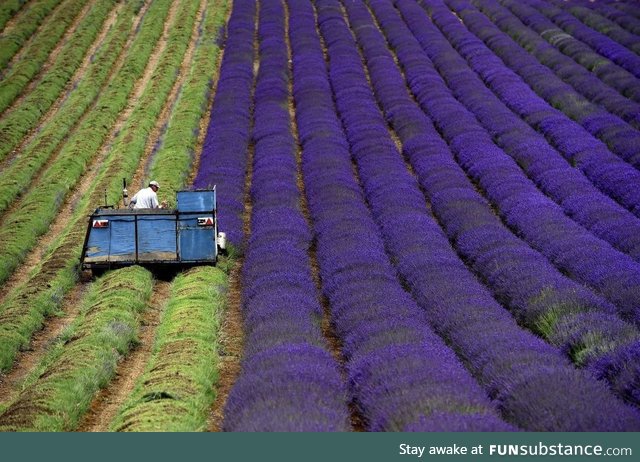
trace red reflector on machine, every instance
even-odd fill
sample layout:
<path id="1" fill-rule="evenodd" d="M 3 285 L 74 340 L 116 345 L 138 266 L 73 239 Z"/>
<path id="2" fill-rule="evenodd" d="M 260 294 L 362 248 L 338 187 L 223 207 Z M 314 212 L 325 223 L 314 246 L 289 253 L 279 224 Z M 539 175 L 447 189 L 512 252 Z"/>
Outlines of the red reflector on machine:
<path id="1" fill-rule="evenodd" d="M 109 221 L 107 220 L 93 220 L 93 224 L 92 227 L 95 228 L 108 228 L 109 224 Z"/>
<path id="2" fill-rule="evenodd" d="M 213 217 L 199 217 L 198 220 L 198 225 L 201 226 L 213 226 L 214 224 Z"/>

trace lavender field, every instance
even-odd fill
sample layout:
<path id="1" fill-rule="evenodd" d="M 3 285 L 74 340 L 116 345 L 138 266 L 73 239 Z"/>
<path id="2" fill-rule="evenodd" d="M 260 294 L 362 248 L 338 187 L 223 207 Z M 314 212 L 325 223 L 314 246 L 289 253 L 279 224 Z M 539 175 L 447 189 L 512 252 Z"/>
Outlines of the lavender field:
<path id="1" fill-rule="evenodd" d="M 224 430 L 346 431 L 356 426 L 367 431 L 634 431 L 640 430 L 640 105 L 640 17 L 625 10 L 632 2 L 469 0 L 290 0 L 283 2 L 235 0 L 196 186 L 218 185 L 221 226 L 242 255 L 242 311 L 245 340 L 241 371 L 226 400 Z"/>
<path id="2" fill-rule="evenodd" d="M 640 431 L 640 4 L 632 0 L 15 0 L 0 7 L 0 431 L 41 431 L 596 432 Z M 132 190 L 158 179 L 162 198 L 171 202 L 179 189 L 216 187 L 219 227 L 230 245 L 216 267 L 197 268 L 164 280 L 143 267 L 117 269 L 89 282 L 80 281 L 78 268 L 87 216 L 105 201 L 119 202 L 124 177 Z"/>

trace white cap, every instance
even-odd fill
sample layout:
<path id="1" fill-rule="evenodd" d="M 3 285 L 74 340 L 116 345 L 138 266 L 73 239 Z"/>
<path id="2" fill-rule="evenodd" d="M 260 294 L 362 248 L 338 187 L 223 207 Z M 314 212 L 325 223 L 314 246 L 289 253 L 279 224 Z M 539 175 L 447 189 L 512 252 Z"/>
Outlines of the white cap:
<path id="1" fill-rule="evenodd" d="M 159 190 L 159 183 L 156 181 L 150 181 L 149 186 L 156 186 Z"/>

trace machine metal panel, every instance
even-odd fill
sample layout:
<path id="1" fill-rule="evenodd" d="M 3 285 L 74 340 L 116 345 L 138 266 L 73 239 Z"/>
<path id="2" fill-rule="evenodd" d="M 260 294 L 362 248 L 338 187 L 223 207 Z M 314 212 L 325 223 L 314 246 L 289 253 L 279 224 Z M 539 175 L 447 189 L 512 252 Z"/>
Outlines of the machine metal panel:
<path id="1" fill-rule="evenodd" d="M 211 211 L 215 209 L 216 198 L 215 189 L 213 190 L 177 191 L 177 209 L 179 213 L 190 212 L 194 212 Z"/>
<path id="2" fill-rule="evenodd" d="M 138 215 L 137 220 L 138 256 L 138 262 L 169 261 L 178 261 L 176 235 L 176 216 L 163 214 L 159 215 L 150 215 Z"/>
<path id="3" fill-rule="evenodd" d="M 180 260 L 184 262 L 199 262 L 208 261 L 215 262 L 217 256 L 216 229 L 214 225 L 208 226 L 203 226 L 198 224 L 198 218 L 211 217 L 213 220 L 213 214 L 209 213 L 199 214 L 180 214 L 178 221 L 179 251 Z"/>
<path id="4" fill-rule="evenodd" d="M 115 209 L 110 207 L 98 208 L 90 218 L 81 260 L 84 269 L 101 269 L 140 264 L 148 266 L 157 265 L 173 265 L 216 264 L 218 250 L 218 242 L 215 190 L 181 191 L 177 193 L 179 209 L 175 210 L 159 209 Z"/>
<path id="5" fill-rule="evenodd" d="M 103 228 L 90 228 L 86 251 L 85 262 L 90 263 L 104 263 L 135 260 L 135 234 L 134 230 L 135 226 L 133 216 L 110 215 L 105 217 L 101 216 L 93 219 L 104 219 L 108 220 L 108 226 Z"/>

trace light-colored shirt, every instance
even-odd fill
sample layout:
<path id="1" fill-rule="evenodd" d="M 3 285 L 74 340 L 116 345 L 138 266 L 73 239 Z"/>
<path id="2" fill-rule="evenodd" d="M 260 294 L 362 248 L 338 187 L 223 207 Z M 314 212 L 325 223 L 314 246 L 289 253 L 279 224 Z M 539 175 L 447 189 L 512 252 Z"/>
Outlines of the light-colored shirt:
<path id="1" fill-rule="evenodd" d="M 156 193 L 150 186 L 141 190 L 132 197 L 131 202 L 134 203 L 133 209 L 158 208 L 159 204 Z"/>

